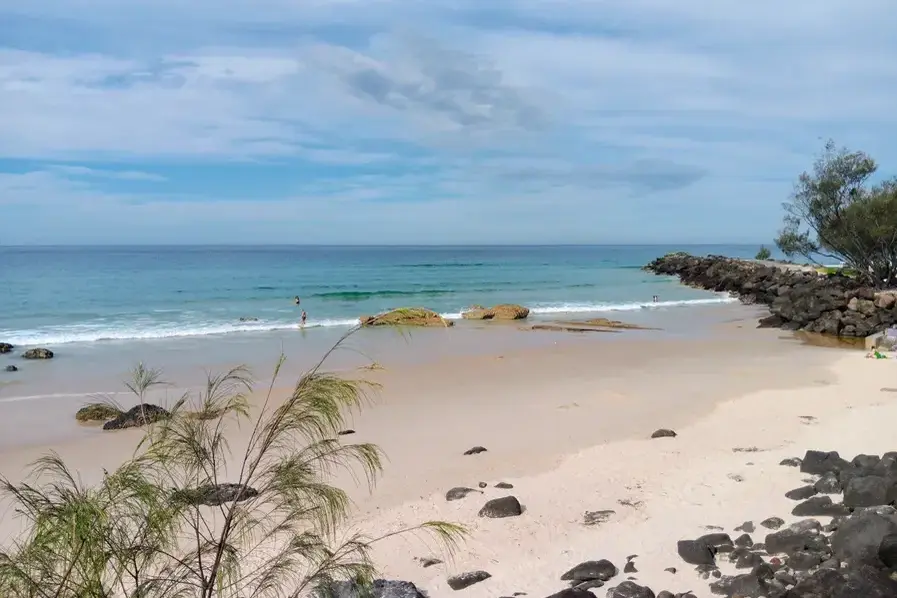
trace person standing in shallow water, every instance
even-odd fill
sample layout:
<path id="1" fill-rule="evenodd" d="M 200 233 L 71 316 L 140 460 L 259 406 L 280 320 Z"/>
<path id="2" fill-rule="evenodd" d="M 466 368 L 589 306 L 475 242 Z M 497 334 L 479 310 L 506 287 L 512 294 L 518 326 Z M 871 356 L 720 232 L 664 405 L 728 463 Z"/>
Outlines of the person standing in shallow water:
<path id="1" fill-rule="evenodd" d="M 301 326 L 305 326 L 307 318 L 307 314 L 304 309 L 301 313 Z"/>

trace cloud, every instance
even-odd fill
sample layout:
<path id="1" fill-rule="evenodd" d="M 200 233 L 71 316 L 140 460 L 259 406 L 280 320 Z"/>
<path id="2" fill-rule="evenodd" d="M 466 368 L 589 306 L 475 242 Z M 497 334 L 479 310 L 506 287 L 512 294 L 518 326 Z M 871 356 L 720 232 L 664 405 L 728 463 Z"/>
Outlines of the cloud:
<path id="1" fill-rule="evenodd" d="M 225 241 L 234 237 L 238 206 L 265 206 L 250 218 L 261 239 L 289 242 L 313 215 L 318 228 L 304 231 L 305 238 L 412 240 L 417 233 L 431 239 L 529 240 L 533 242 L 626 240 L 626 230 L 642 239 L 719 240 L 720 235 L 763 241 L 778 228 L 780 203 L 826 137 L 869 151 L 886 166 L 897 161 L 891 141 L 897 131 L 893 100 L 897 85 L 895 14 L 888 0 L 795 0 L 789 3 L 692 0 L 497 0 L 493 2 L 384 0 L 197 0 L 193 2 L 133 0 L 123 12 L 110 0 L 33 0 L 0 9 L 0 90 L 0 201 L 32 219 L 29 226 L 0 231 L 0 237 L 26 242 L 46 228 L 30 204 L 85 220 L 74 239 L 111 234 L 95 223 L 140 218 L 146 238 L 173 239 L 173 212 L 191 215 L 212 203 L 224 206 L 217 222 L 183 240 Z M 475 222 L 502 214 L 499 232 Z"/>

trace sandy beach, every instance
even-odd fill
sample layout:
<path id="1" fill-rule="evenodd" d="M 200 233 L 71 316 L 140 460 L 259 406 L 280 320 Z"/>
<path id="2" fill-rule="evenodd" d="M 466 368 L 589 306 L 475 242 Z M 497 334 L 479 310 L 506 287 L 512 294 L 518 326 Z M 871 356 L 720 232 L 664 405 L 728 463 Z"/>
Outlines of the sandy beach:
<path id="1" fill-rule="evenodd" d="M 708 336 L 688 337 L 615 334 L 612 343 L 594 336 L 560 334 L 548 345 L 507 344 L 499 353 L 445 356 L 425 363 L 383 363 L 385 369 L 359 373 L 384 386 L 375 404 L 352 420 L 353 441 L 379 443 L 389 458 L 384 476 L 371 496 L 359 487 L 350 490 L 358 508 L 352 526 L 374 536 L 434 518 L 468 525 L 471 535 L 454 556 L 439 554 L 425 541 L 407 537 L 391 539 L 377 546 L 374 556 L 384 578 L 411 581 L 434 598 L 456 594 L 445 584 L 448 575 L 473 570 L 486 570 L 492 577 L 462 591 L 467 596 L 549 595 L 565 587 L 560 574 L 581 561 L 608 558 L 622 570 L 626 556 L 637 554 L 635 578 L 654 588 L 708 595 L 706 583 L 676 557 L 676 540 L 706 533 L 705 526 L 721 526 L 727 531 L 747 520 L 759 521 L 774 514 L 787 519 L 791 506 L 782 493 L 801 484 L 798 471 L 777 465 L 784 457 L 801 456 L 808 449 L 840 450 L 847 454 L 889 451 L 888 423 L 897 412 L 897 395 L 880 390 L 893 384 L 893 362 L 865 360 L 861 352 L 807 346 L 776 330 L 755 330 L 755 310 L 733 305 Z M 16 481 L 29 461 L 50 449 L 58 452 L 89 483 L 129 456 L 141 432 L 102 433 L 95 428 L 77 428 L 71 402 L 37 410 L 26 401 L 0 404 L 17 418 L 17 443 L 6 443 L 0 451 L 0 472 Z M 511 494 L 526 508 L 520 517 L 489 519 L 476 516 L 486 500 Z M 604 523 L 587 526 L 582 522 L 585 511 L 614 510 Z M 477 490 L 461 500 L 446 501 L 447 490 L 460 486 Z M 649 439 L 658 427 L 676 430 L 676 438 Z M 6 512 L 1 527 L 5 538 L 18 527 Z M 416 558 L 435 557 L 447 562 L 424 569 Z M 27 427 L 39 428 L 50 417 L 54 422 L 28 440 Z M 463 455 L 472 446 L 485 446 L 486 453 Z M 497 482 L 512 484 L 512 489 L 495 489 Z M 663 570 L 677 566 L 677 575 Z"/>

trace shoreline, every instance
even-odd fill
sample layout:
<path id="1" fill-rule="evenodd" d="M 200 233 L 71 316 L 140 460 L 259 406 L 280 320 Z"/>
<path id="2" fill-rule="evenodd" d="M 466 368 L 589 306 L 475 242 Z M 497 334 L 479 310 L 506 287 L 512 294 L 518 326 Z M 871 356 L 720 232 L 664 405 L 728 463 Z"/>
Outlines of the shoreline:
<path id="1" fill-rule="evenodd" d="M 631 554 L 638 569 L 607 582 L 608 587 L 629 579 L 654 589 L 708 595 L 708 581 L 676 554 L 677 541 L 720 529 L 738 536 L 737 526 L 748 520 L 756 524 L 755 543 L 774 530 L 761 528 L 759 522 L 771 516 L 781 516 L 787 525 L 802 518 L 789 513 L 797 503 L 783 496 L 786 491 L 800 486 L 808 476 L 779 463 L 784 459 L 803 456 L 807 450 L 838 450 L 849 459 L 856 454 L 879 454 L 895 449 L 886 428 L 897 414 L 897 397 L 880 386 L 892 378 L 890 371 L 856 354 L 843 353 L 831 361 L 828 374 L 834 378 L 792 389 L 767 389 L 720 402 L 706 414 L 676 429 L 677 437 L 650 439 L 650 425 L 640 437 L 615 441 L 571 453 L 550 470 L 531 475 L 504 475 L 500 471 L 486 477 L 487 487 L 458 501 L 447 502 L 442 494 L 435 493 L 356 520 L 357 528 L 380 533 L 419 521 L 440 519 L 460 522 L 473 530 L 472 536 L 454 556 L 435 553 L 425 543 L 414 540 L 392 540 L 377 548 L 374 556 L 384 578 L 409 580 L 434 598 L 455 594 L 445 583 L 448 576 L 476 570 L 487 570 L 492 577 L 465 590 L 465 595 L 476 598 L 521 592 L 547 596 L 565 588 L 560 574 L 581 562 L 607 558 L 621 570 Z M 513 494 L 526 508 L 521 516 L 508 519 L 482 519 L 476 512 L 488 499 Z M 615 511 L 598 524 L 585 525 L 584 512 Z M 414 557 L 445 559 L 445 563 L 424 569 Z M 746 572 L 725 561 L 718 563 L 725 576 Z M 477 488 L 477 476 L 457 479 L 458 485 Z M 514 488 L 503 490 L 493 487 L 501 480 Z M 843 397 L 845 385 L 853 389 L 850 398 Z M 830 517 L 817 517 L 824 525 Z"/>

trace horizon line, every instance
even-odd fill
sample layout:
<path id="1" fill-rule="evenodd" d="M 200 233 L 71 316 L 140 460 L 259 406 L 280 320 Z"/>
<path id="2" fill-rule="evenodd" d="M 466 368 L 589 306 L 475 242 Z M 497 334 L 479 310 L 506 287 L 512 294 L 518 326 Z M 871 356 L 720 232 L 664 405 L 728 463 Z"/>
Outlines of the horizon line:
<path id="1" fill-rule="evenodd" d="M 83 244 L 79 243 L 49 244 L 0 244 L 0 249 L 98 248 L 296 248 L 300 247 L 317 248 L 460 248 L 485 247 L 531 247 L 535 248 L 568 247 L 658 247 L 677 246 L 700 247 L 754 247 L 760 245 L 775 245 L 768 242 L 743 242 L 735 243 L 713 242 L 683 242 L 637 243 L 629 243 L 426 243 L 383 244 L 375 243 L 182 243 Z"/>

